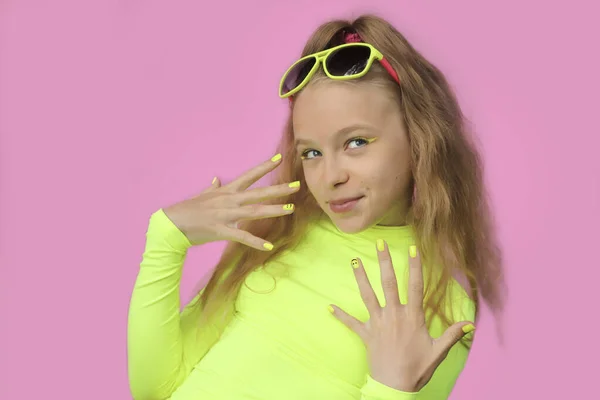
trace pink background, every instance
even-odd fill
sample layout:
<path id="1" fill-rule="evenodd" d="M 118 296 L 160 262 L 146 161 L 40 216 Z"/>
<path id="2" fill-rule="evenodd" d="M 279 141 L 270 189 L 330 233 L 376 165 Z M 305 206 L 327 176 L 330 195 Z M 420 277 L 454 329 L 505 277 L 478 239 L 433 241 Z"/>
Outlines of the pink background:
<path id="1" fill-rule="evenodd" d="M 597 7 L 590 2 L 454 1 L 179 1 L 2 1 L 0 5 L 0 301 L 0 399 L 130 399 L 126 370 L 126 324 L 129 298 L 143 250 L 147 220 L 154 210 L 196 193 L 208 185 L 215 174 L 226 181 L 273 154 L 287 107 L 276 95 L 280 75 L 299 52 L 308 34 L 325 19 L 371 11 L 386 16 L 428 57 L 446 73 L 481 138 L 509 274 L 510 298 L 505 325 L 506 343 L 500 347 L 488 314 L 484 315 L 472 354 L 451 398 L 456 399 L 555 399 L 595 397 L 598 355 L 597 298 L 600 189 L 598 99 Z M 191 250 L 185 270 L 182 294 L 187 301 L 197 280 L 215 263 L 223 242 Z"/>

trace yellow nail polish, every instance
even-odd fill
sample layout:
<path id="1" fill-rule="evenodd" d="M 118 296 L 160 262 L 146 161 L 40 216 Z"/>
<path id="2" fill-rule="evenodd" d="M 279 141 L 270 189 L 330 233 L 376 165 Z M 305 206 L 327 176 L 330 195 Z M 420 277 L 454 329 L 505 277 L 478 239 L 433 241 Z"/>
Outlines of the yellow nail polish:
<path id="1" fill-rule="evenodd" d="M 380 252 L 385 250 L 385 245 L 383 240 L 381 239 L 377 239 L 376 246 L 377 246 L 377 250 L 380 251 Z"/>
<path id="2" fill-rule="evenodd" d="M 473 324 L 469 324 L 462 327 L 462 331 L 466 334 L 471 332 L 475 330 L 475 326 Z"/>
<path id="3" fill-rule="evenodd" d="M 417 251 L 416 246 L 412 245 L 409 248 L 409 253 L 412 258 L 416 258 L 417 254 Z"/>
<path id="4" fill-rule="evenodd" d="M 265 249 L 269 250 L 269 251 L 273 249 L 273 244 L 269 243 L 264 243 L 263 246 Z"/>
<path id="5" fill-rule="evenodd" d="M 334 309 L 330 304 L 328 307 L 328 309 L 330 313 L 334 313 L 335 310 Z"/>
<path id="6" fill-rule="evenodd" d="M 300 181 L 296 181 L 289 183 L 289 187 L 292 188 L 300 187 Z"/>
<path id="7" fill-rule="evenodd" d="M 357 259 L 355 258 L 351 260 L 351 264 L 354 269 L 355 269 L 359 267 L 359 263 Z"/>
<path id="8" fill-rule="evenodd" d="M 214 177 L 212 181 L 213 186 L 217 180 L 217 177 Z"/>
<path id="9" fill-rule="evenodd" d="M 290 204 L 292 203 L 288 204 L 287 204 L 283 206 L 283 209 L 287 211 L 293 211 L 294 209 L 294 204 Z"/>
<path id="10" fill-rule="evenodd" d="M 282 157 L 283 156 L 279 153 L 277 154 L 271 158 L 271 160 L 272 162 L 276 162 L 280 160 Z"/>

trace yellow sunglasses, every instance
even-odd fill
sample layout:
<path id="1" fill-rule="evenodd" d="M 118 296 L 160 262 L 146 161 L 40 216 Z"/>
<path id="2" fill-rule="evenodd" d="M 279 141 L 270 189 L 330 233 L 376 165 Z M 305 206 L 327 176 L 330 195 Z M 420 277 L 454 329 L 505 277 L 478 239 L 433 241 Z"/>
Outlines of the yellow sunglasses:
<path id="1" fill-rule="evenodd" d="M 359 78 L 367 74 L 375 59 L 379 61 L 396 82 L 400 84 L 398 76 L 390 64 L 376 48 L 369 44 L 361 42 L 347 43 L 302 57 L 289 67 L 280 80 L 279 95 L 283 99 L 292 96 L 299 91 L 308 83 L 322 63 L 324 71 L 329 78 L 335 80 L 347 80 Z"/>

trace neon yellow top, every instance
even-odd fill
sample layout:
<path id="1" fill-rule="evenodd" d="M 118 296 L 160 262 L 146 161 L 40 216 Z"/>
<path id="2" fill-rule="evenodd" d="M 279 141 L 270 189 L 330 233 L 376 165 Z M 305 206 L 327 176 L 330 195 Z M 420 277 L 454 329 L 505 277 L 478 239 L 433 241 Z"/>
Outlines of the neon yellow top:
<path id="1" fill-rule="evenodd" d="M 282 400 L 326 399 L 331 400 L 438 400 L 447 398 L 466 362 L 468 351 L 460 344 L 455 345 L 427 385 L 419 393 L 406 393 L 381 384 L 370 377 L 365 346 L 360 338 L 328 312 L 328 304 L 335 304 L 362 321 L 368 320 L 368 312 L 361 298 L 350 262 L 353 257 L 359 256 L 381 304 L 385 304 L 374 242 L 380 237 L 388 242 L 398 281 L 401 301 L 406 302 L 406 284 L 408 276 L 408 246 L 413 243 L 410 226 L 392 227 L 374 226 L 357 234 L 344 234 L 327 218 L 312 225 L 297 247 L 282 254 L 276 261 L 270 262 L 250 274 L 237 296 L 235 316 L 223 327 L 214 326 L 197 339 L 198 315 L 187 305 L 180 314 L 180 282 L 187 249 L 192 245 L 161 209 L 151 215 L 146 236 L 146 245 L 130 304 L 128 334 L 129 380 L 134 399 L 213 400 Z M 453 315 L 460 321 L 474 319 L 474 305 L 460 285 L 453 280 Z M 433 338 L 444 332 L 436 319 L 430 331 Z M 217 333 L 221 328 L 224 334 L 216 341 Z"/>

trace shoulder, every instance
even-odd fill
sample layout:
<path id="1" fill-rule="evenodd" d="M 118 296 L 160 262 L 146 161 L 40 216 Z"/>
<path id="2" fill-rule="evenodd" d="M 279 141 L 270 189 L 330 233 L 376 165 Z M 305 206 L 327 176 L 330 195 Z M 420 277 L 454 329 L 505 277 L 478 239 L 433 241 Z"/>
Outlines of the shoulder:
<path id="1" fill-rule="evenodd" d="M 468 320 L 473 321 L 476 315 L 476 304 L 473 291 L 465 274 L 459 271 L 453 274 L 454 281 L 452 283 L 450 293 L 450 311 L 455 321 Z"/>

